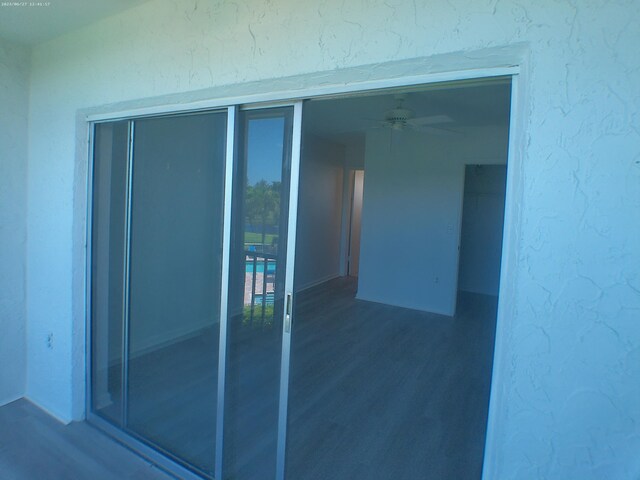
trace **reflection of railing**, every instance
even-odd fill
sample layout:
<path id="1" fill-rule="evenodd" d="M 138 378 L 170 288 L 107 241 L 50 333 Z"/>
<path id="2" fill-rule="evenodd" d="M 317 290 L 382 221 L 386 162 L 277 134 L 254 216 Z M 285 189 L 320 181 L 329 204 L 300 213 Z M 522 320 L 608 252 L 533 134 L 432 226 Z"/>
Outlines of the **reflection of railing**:
<path id="1" fill-rule="evenodd" d="M 245 251 L 245 283 L 244 306 L 243 323 L 250 325 L 269 326 L 273 324 L 273 310 L 275 290 L 275 285 L 277 256 L 273 254 L 253 251 Z"/>

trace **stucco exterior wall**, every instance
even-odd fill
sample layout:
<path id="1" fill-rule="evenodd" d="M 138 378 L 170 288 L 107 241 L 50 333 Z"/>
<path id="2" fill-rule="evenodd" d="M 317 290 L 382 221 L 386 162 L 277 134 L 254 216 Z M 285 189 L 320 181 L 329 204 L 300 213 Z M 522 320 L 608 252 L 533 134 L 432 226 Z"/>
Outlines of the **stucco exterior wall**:
<path id="1" fill-rule="evenodd" d="M 308 2 L 277 0 L 238 3 L 201 0 L 156 0 L 34 48 L 29 124 L 27 286 L 29 362 L 27 396 L 65 421 L 83 414 L 84 336 L 82 265 L 82 194 L 87 168 L 79 163 L 86 131 L 78 127 L 77 110 L 160 95 L 180 94 L 227 85 L 362 66 L 359 75 L 373 74 L 387 62 L 413 58 L 415 66 L 450 58 L 442 67 L 491 56 L 492 49 L 512 48 L 520 51 L 527 102 L 521 112 L 523 129 L 522 196 L 518 204 L 517 261 L 511 288 L 512 313 L 498 325 L 500 340 L 494 375 L 501 383 L 493 390 L 484 478 L 498 479 L 637 478 L 640 474 L 640 191 L 640 62 L 638 58 L 640 3 L 634 1 L 584 2 L 472 0 L 394 1 L 365 0 Z M 324 74 L 298 78 L 297 86 L 322 84 Z M 47 348 L 47 334 L 53 333 L 53 348 Z"/>

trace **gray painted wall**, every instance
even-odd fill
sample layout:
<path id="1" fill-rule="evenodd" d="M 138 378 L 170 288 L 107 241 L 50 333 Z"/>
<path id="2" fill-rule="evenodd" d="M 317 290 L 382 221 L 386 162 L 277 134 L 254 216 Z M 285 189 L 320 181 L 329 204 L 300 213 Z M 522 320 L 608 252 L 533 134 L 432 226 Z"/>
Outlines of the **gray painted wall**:
<path id="1" fill-rule="evenodd" d="M 489 295 L 498 296 L 504 213 L 504 205 L 506 181 L 506 167 L 502 165 L 488 165 L 480 166 L 468 165 L 465 170 L 465 180 L 460 247 L 460 262 L 458 286 L 459 290 Z"/>
<path id="2" fill-rule="evenodd" d="M 345 150 L 342 146 L 311 135 L 305 135 L 301 160 L 299 202 L 296 248 L 295 281 L 296 289 L 300 290 L 340 275 L 341 231 L 343 200 L 343 178 L 345 155 Z"/>
<path id="3" fill-rule="evenodd" d="M 27 192 L 27 129 L 29 70 L 29 51 L 25 48 L 0 40 L 0 406 L 24 395 L 26 376 L 26 300 L 25 296 Z M 46 339 L 40 336 L 39 341 L 45 344 Z"/>

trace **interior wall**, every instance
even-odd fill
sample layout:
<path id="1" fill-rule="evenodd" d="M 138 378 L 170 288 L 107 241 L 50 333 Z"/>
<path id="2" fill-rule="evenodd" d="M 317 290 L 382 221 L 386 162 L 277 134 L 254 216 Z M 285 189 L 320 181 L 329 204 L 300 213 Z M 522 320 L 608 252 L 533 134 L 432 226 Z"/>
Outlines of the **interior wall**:
<path id="1" fill-rule="evenodd" d="M 364 169 L 365 141 L 363 137 L 361 141 L 351 142 L 347 143 L 345 147 L 345 157 L 342 195 L 344 199 L 349 199 L 353 196 L 354 169 Z M 344 201 L 342 205 L 341 236 L 340 245 L 340 276 L 345 276 L 348 274 L 347 267 L 350 243 L 351 206 L 349 201 Z"/>
<path id="2" fill-rule="evenodd" d="M 462 174 L 460 162 L 435 154 L 430 143 L 431 138 L 410 130 L 396 131 L 387 129 L 368 133 L 365 160 L 365 180 L 362 219 L 360 269 L 357 298 L 397 306 L 448 315 L 454 314 L 457 252 L 457 226 L 461 205 Z"/>
<path id="3" fill-rule="evenodd" d="M 25 285 L 26 277 L 26 247 L 27 189 L 27 127 L 29 72 L 30 53 L 28 49 L 0 39 L 0 315 L 0 406 L 23 396 L 25 392 L 26 370 L 26 330 L 27 326 Z"/>
<path id="4" fill-rule="evenodd" d="M 458 255 L 464 179 L 464 165 L 467 150 L 473 150 L 478 157 L 506 161 L 507 140 L 506 129 L 485 129 L 458 136 L 438 137 L 411 130 L 394 131 L 388 130 L 371 131 L 367 136 L 365 159 L 365 174 L 361 240 L 360 267 L 357 296 L 361 299 L 452 316 L 455 312 L 458 271 Z"/>
<path id="5" fill-rule="evenodd" d="M 288 0 L 237 3 L 208 0 L 154 0 L 33 48 L 29 123 L 27 281 L 29 363 L 27 391 L 38 404 L 66 420 L 82 417 L 84 382 L 84 224 L 86 212 L 86 131 L 78 111 L 138 106 L 260 91 L 296 92 L 308 87 L 435 72 L 469 70 L 491 66 L 520 65 L 522 78 L 517 121 L 522 135 L 515 146 L 518 162 L 512 178 L 513 260 L 509 267 L 510 294 L 502 305 L 508 314 L 499 324 L 494 376 L 498 383 L 491 400 L 485 477 L 566 479 L 634 478 L 640 470 L 638 425 L 640 421 L 640 374 L 638 312 L 640 308 L 640 242 L 640 166 L 637 155 L 640 139 L 633 126 L 640 99 L 637 47 L 640 35 L 632 20 L 640 16 L 640 3 L 622 0 L 591 2 L 435 0 L 431 2 L 346 2 L 328 0 L 311 9 L 307 3 Z M 54 333 L 54 349 L 49 349 L 44 340 L 48 331 Z"/>
<path id="6" fill-rule="evenodd" d="M 295 287 L 298 291 L 339 276 L 340 272 L 340 251 L 343 197 L 343 181 L 345 154 L 344 146 L 307 134 L 303 138 L 303 149 L 301 157 L 298 217 L 296 246 Z"/>
<path id="7" fill-rule="evenodd" d="M 506 189 L 506 167 L 501 165 L 467 165 L 465 169 L 464 192 L 460 247 L 460 254 L 458 288 L 463 291 L 488 295 L 497 296 L 499 288 L 504 212 L 504 204 Z"/>

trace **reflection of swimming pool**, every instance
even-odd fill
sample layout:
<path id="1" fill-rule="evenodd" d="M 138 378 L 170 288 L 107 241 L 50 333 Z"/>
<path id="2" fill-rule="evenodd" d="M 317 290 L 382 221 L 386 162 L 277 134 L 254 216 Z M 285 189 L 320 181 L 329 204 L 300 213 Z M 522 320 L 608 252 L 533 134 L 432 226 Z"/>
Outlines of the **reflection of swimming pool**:
<path id="1" fill-rule="evenodd" d="M 256 265 L 256 273 L 264 273 L 264 261 L 259 260 Z M 267 274 L 275 274 L 276 266 L 274 262 L 269 262 L 267 270 Z M 248 260 L 246 263 L 246 273 L 253 273 L 253 261 Z"/>
<path id="2" fill-rule="evenodd" d="M 266 296 L 266 305 L 271 306 L 275 305 L 274 304 L 274 294 L 273 292 L 271 293 L 267 293 Z M 256 294 L 254 302 L 255 302 L 254 305 L 259 306 L 261 306 L 263 302 L 262 303 L 263 296 L 258 294 Z"/>

